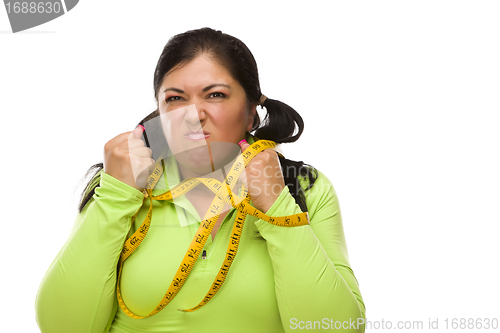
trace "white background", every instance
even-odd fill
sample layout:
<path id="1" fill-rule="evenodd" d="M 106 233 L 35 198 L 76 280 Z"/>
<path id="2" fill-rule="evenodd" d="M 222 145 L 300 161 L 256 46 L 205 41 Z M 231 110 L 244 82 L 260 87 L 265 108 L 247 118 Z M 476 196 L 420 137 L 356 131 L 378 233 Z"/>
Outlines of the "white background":
<path id="1" fill-rule="evenodd" d="M 92 164 L 102 161 L 103 145 L 116 135 L 133 129 L 137 122 L 154 109 L 153 72 L 162 49 L 170 37 L 187 30 L 208 26 L 241 38 L 253 52 L 259 66 L 262 90 L 268 97 L 288 103 L 302 114 L 307 128 L 299 142 L 284 147 L 286 157 L 302 160 L 322 170 L 332 181 L 340 199 L 350 258 L 367 308 L 367 320 L 374 322 L 422 321 L 426 329 L 429 319 L 438 321 L 443 332 L 446 318 L 500 318 L 498 253 L 500 185 L 499 131 L 500 97 L 500 4 L 496 1 L 309 1 L 293 6 L 290 1 L 251 1 L 242 5 L 235 1 L 107 1 L 83 0 L 70 12 L 52 22 L 12 35 L 6 12 L 0 8 L 0 102 L 2 134 L 1 197 L 2 243 L 1 323 L 10 332 L 37 332 L 34 308 L 35 296 L 44 273 L 67 238 L 74 220 L 80 192 L 79 181 Z"/>

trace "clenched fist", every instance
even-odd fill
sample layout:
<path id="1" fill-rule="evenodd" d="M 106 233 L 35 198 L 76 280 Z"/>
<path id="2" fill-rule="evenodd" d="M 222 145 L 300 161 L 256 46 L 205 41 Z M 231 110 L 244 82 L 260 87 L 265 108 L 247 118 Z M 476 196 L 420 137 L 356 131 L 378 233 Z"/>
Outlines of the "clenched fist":
<path id="1" fill-rule="evenodd" d="M 106 143 L 104 149 L 104 172 L 110 175 L 124 183 L 129 185 L 141 191 L 145 188 L 148 177 L 154 168 L 155 162 L 151 157 L 152 153 L 151 149 L 145 146 L 144 142 L 140 138 L 144 129 L 140 124 L 134 131 L 122 133 Z"/>
<path id="2" fill-rule="evenodd" d="M 244 175 L 252 202 L 254 207 L 265 213 L 267 212 L 279 196 L 285 185 L 280 163 L 276 152 L 270 149 L 266 149 L 258 154 L 250 161 L 246 167 Z M 241 151 L 243 152 L 250 146 L 245 140 L 240 142 Z"/>

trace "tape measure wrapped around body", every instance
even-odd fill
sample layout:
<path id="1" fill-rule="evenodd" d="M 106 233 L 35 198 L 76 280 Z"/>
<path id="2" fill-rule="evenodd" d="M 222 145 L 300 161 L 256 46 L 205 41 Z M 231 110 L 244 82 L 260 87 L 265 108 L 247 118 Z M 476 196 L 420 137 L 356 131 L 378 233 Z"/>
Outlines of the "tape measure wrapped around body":
<path id="1" fill-rule="evenodd" d="M 221 287 L 224 282 L 236 255 L 244 223 L 247 215 L 251 215 L 275 225 L 285 227 L 295 227 L 309 224 L 308 212 L 287 216 L 271 217 L 250 205 L 250 197 L 246 188 L 243 184 L 239 196 L 233 192 L 233 188 L 247 164 L 260 152 L 276 146 L 276 142 L 265 140 L 259 140 L 254 143 L 241 154 L 233 164 L 223 183 L 211 178 L 187 178 L 170 190 L 157 196 L 153 196 L 152 190 L 162 175 L 163 169 L 162 165 L 163 161 L 161 157 L 157 160 L 154 171 L 150 176 L 147 183 L 148 188 L 144 189 L 144 200 L 150 199 L 150 203 L 146 218 L 138 229 L 125 242 L 119 260 L 119 270 L 117 284 L 117 297 L 120 308 L 131 318 L 140 319 L 151 316 L 159 312 L 169 304 L 182 287 L 202 251 L 206 241 L 221 213 L 224 206 L 222 203 L 227 203 L 238 210 L 232 232 L 236 236 L 231 238 L 224 261 L 212 285 L 203 300 L 197 305 L 189 309 L 179 309 L 180 311 L 189 312 L 195 311 L 209 302 Z M 123 300 L 120 290 L 120 279 L 124 261 L 137 249 L 146 236 L 151 223 L 153 210 L 153 200 L 172 200 L 185 194 L 195 187 L 201 184 L 205 185 L 213 192 L 215 196 L 188 249 L 167 291 L 158 305 L 147 316 L 139 316 L 128 309 Z M 139 211 L 132 218 L 133 224 Z M 234 198 L 238 199 L 236 204 Z"/>

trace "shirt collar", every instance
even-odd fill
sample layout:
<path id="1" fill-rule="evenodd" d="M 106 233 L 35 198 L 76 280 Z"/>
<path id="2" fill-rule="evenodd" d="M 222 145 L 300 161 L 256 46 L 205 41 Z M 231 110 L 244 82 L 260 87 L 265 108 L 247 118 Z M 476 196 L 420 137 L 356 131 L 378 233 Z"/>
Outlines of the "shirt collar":
<path id="1" fill-rule="evenodd" d="M 152 191 L 154 196 L 164 193 L 172 188 L 181 182 L 181 178 L 180 173 L 176 159 L 171 153 L 169 149 L 167 148 L 166 158 L 164 158 L 163 169 L 163 173 Z M 189 214 L 193 216 L 188 219 L 194 218 L 199 222 L 201 218 L 191 202 L 183 195 L 170 202 L 178 207 L 175 208 L 182 208 Z M 246 139 L 249 144 L 251 144 L 258 140 L 258 139 L 247 133 Z M 181 220 L 181 225 L 185 224 Z"/>

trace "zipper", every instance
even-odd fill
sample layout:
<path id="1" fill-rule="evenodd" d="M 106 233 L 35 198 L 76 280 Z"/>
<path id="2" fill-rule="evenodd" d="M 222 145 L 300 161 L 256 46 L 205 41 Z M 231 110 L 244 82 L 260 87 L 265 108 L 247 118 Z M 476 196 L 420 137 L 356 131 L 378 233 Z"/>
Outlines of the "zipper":
<path id="1" fill-rule="evenodd" d="M 226 221 L 231 213 L 231 209 L 225 217 L 221 225 L 220 226 L 218 231 L 213 240 L 212 245 L 212 252 L 216 242 L 220 236 L 219 235 L 221 230 L 222 232 L 223 228 L 225 228 Z M 205 249 L 203 249 L 202 254 L 202 260 L 206 260 L 207 258 L 207 254 Z M 234 209 L 233 207 L 232 209 Z"/>

